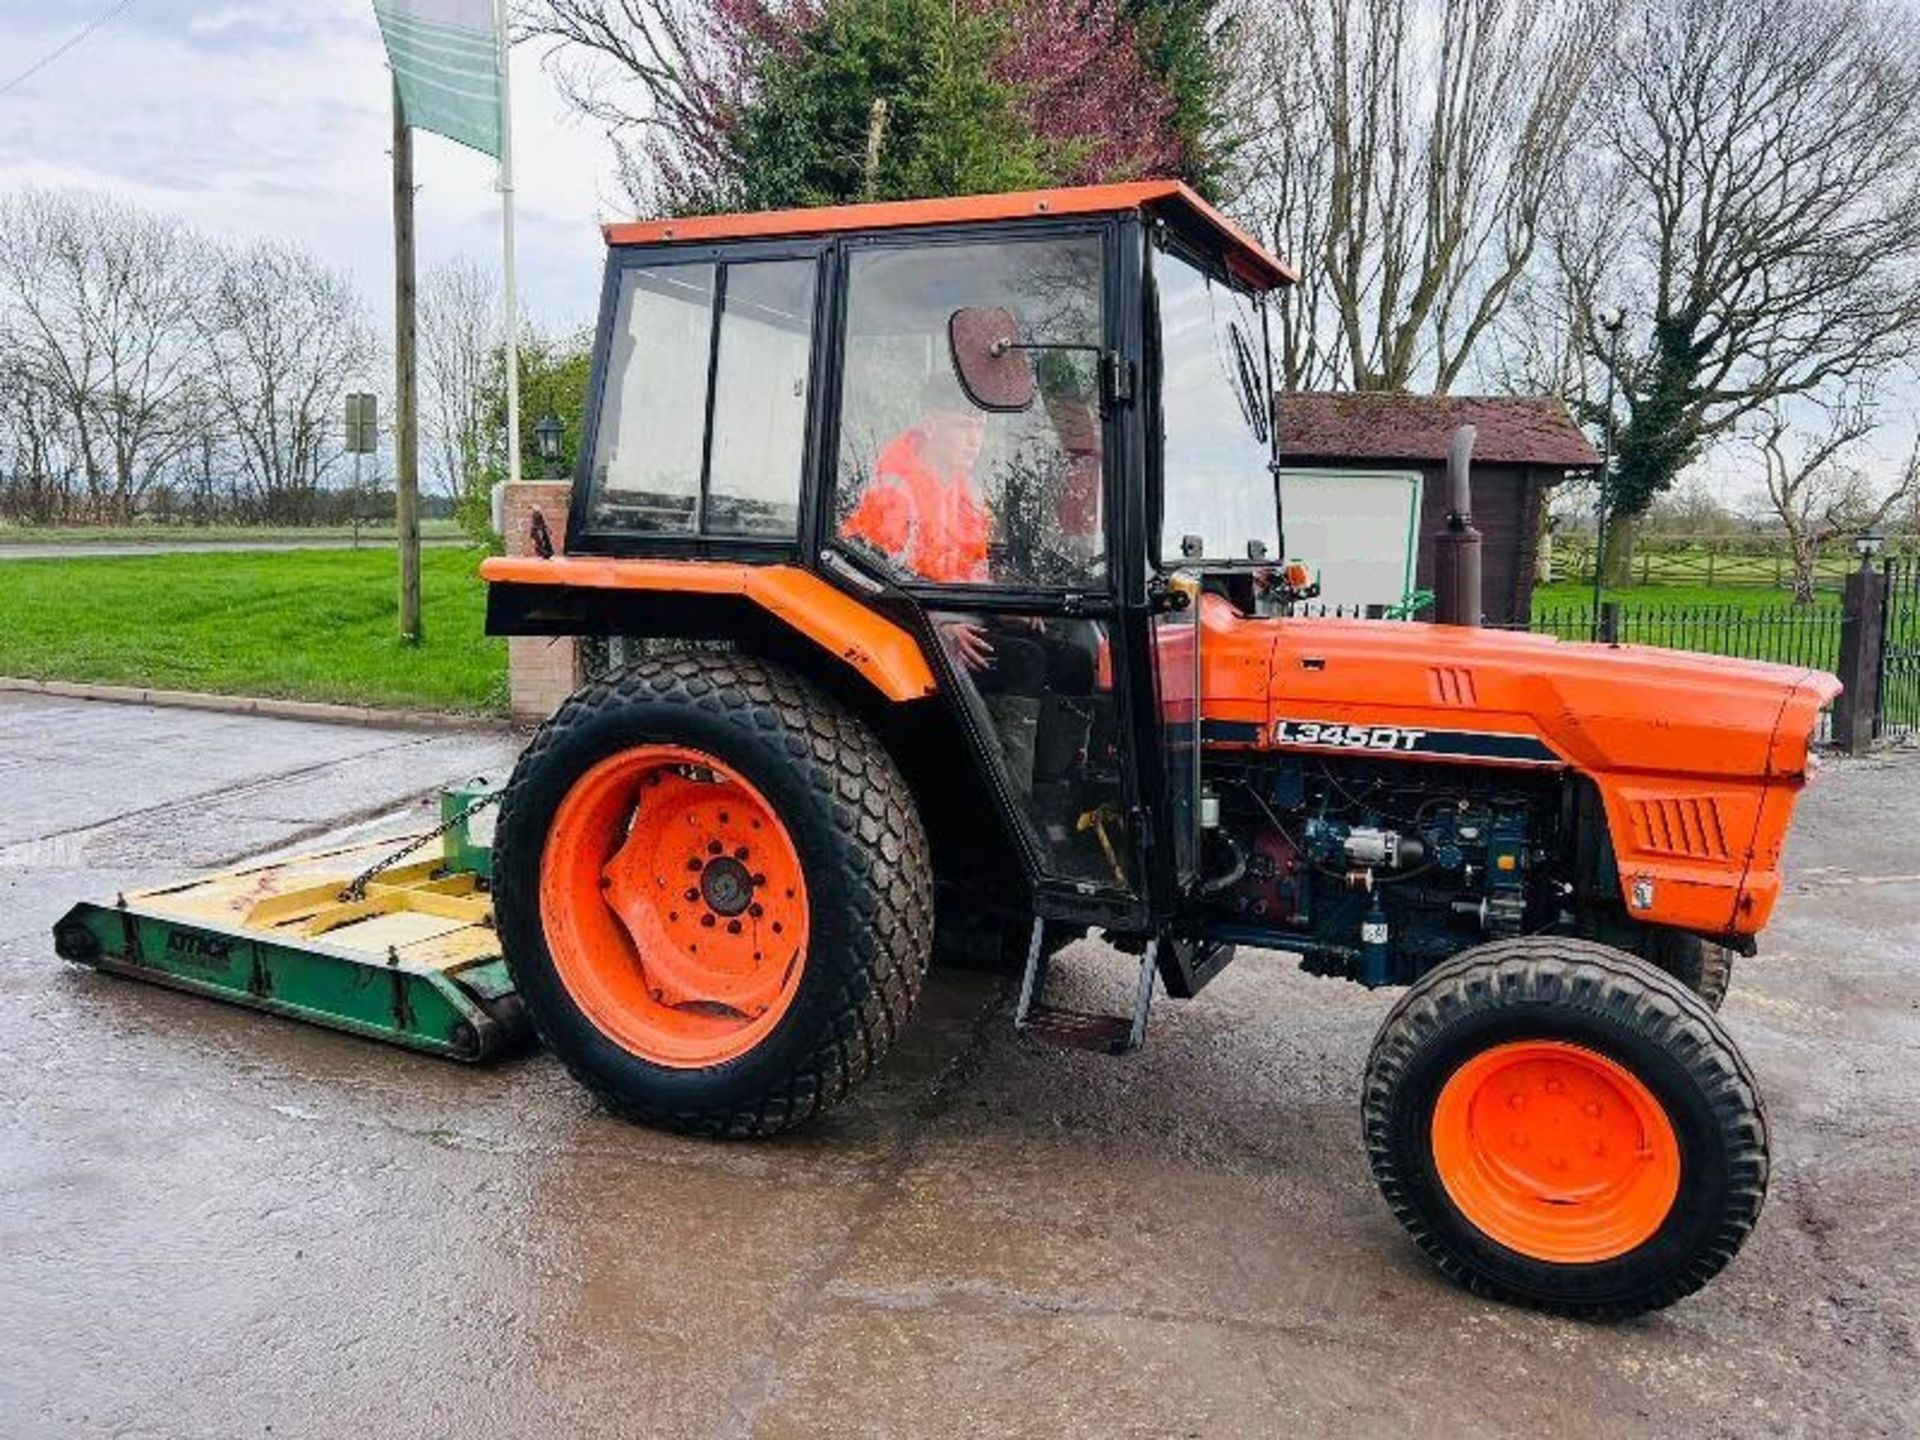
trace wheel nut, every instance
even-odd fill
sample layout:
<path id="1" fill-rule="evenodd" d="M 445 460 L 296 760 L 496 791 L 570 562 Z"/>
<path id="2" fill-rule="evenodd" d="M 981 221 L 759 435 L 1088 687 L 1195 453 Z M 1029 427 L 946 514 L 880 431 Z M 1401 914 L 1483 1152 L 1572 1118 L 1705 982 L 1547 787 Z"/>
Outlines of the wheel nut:
<path id="1" fill-rule="evenodd" d="M 760 918 L 764 912 L 764 907 L 756 902 L 749 905 L 748 913 L 753 918 Z"/>
<path id="2" fill-rule="evenodd" d="M 698 887 L 689 887 L 684 893 L 684 898 L 689 902 L 697 901 L 700 893 Z"/>
<path id="3" fill-rule="evenodd" d="M 733 857 L 737 860 L 744 862 L 749 858 L 749 848 L 743 845 L 736 847 L 733 853 Z"/>
<path id="4" fill-rule="evenodd" d="M 709 842 L 707 848 L 708 854 L 717 856 L 723 853 L 723 845 L 717 840 Z"/>
<path id="5" fill-rule="evenodd" d="M 712 913 L 706 913 L 701 916 L 700 923 L 703 928 L 713 928 L 717 923 L 715 917 Z"/>
<path id="6" fill-rule="evenodd" d="M 743 929 L 740 921 L 736 919 L 729 921 L 726 928 L 728 933 L 732 935 L 739 935 Z"/>

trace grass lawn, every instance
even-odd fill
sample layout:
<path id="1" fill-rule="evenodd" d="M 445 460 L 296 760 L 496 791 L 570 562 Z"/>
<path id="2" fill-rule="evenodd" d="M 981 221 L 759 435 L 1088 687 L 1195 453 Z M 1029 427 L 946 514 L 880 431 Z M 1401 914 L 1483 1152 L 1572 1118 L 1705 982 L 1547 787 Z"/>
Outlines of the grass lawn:
<path id="1" fill-rule="evenodd" d="M 392 552 L 341 550 L 15 560 L 0 566 L 0 675 L 492 714 L 506 711 L 506 643 L 483 635 L 485 587 L 477 577 L 477 550 L 442 548 L 422 552 L 424 643 L 412 648 L 396 635 L 397 580 Z"/>
<path id="2" fill-rule="evenodd" d="M 1790 593 L 1757 588 L 1651 585 L 1608 590 L 1604 598 L 1621 603 L 1619 638 L 1626 642 L 1831 669 L 1838 664 L 1841 608 L 1839 595 L 1822 591 L 1812 606 L 1794 606 Z M 1566 582 L 1534 590 L 1532 629 L 1571 640 L 1592 637 L 1591 588 Z"/>
<path id="3" fill-rule="evenodd" d="M 1792 606 L 1791 591 L 1751 586 L 1714 586 L 1675 584 L 1654 584 L 1606 589 L 1604 598 L 1632 608 L 1651 607 L 1701 607 L 1734 608 L 1743 611 L 1774 611 Z M 1533 610 L 1536 617 L 1548 610 L 1583 609 L 1591 608 L 1591 584 L 1559 582 L 1534 589 Z M 1836 609 L 1840 604 L 1838 591 L 1823 589 L 1817 594 L 1815 608 Z"/>
<path id="4" fill-rule="evenodd" d="M 1763 543 L 1752 545 L 1738 542 L 1679 544 L 1657 538 L 1636 545 L 1631 567 L 1637 588 L 1759 587 L 1790 596 L 1792 567 L 1783 549 Z M 1818 585 L 1837 589 L 1858 562 L 1849 544 L 1829 545 L 1817 558 L 1813 572 Z M 1560 544 L 1555 545 L 1556 568 L 1561 574 L 1583 569 L 1591 581 L 1590 543 Z"/>
<path id="5" fill-rule="evenodd" d="M 91 544 L 158 542 L 200 542 L 353 539 L 355 532 L 351 525 L 282 526 L 219 524 L 201 526 L 145 524 L 118 526 L 40 526 L 0 524 L 0 546 L 11 544 L 71 544 L 79 547 Z M 457 522 L 449 517 L 421 521 L 422 538 L 436 539 L 458 537 L 462 532 Z M 391 522 L 363 525 L 358 533 L 361 540 L 393 539 L 396 527 Z"/>

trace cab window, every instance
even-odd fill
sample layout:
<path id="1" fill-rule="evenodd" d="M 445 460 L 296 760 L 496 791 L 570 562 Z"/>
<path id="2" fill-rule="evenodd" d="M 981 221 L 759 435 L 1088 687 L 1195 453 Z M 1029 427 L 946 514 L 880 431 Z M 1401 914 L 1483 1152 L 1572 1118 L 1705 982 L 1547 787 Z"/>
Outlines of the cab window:
<path id="1" fill-rule="evenodd" d="M 816 261 L 809 259 L 629 267 L 621 272 L 591 461 L 585 528 L 590 532 L 786 539 L 796 536 L 805 455 Z"/>
<path id="2" fill-rule="evenodd" d="M 1098 378 L 1103 331 L 1101 238 L 1088 236 L 876 247 L 857 250 L 849 259 L 843 392 L 837 457 L 836 532 L 840 541 L 909 582 L 1049 587 L 1086 587 L 1103 574 L 1102 441 Z M 998 406 L 969 390 L 954 362 L 969 316 L 999 316 L 1031 382 L 1022 395 Z"/>

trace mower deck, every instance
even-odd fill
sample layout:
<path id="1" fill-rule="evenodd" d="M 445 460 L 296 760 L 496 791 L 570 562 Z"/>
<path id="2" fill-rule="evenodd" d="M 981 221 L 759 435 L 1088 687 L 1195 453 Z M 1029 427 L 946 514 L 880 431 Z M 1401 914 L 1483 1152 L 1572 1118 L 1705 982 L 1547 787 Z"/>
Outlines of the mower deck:
<path id="1" fill-rule="evenodd" d="M 395 836 L 292 857 L 119 896 L 113 904 L 77 904 L 54 928 L 56 949 L 64 958 L 98 969 L 465 1061 L 479 1061 L 524 1043 L 530 1030 L 500 951 L 485 881 L 489 851 L 472 843 L 463 820 L 448 833 L 441 853 L 384 870 L 350 894 L 356 876 L 434 832 Z M 449 792 L 442 804 L 450 809 L 462 792 Z"/>

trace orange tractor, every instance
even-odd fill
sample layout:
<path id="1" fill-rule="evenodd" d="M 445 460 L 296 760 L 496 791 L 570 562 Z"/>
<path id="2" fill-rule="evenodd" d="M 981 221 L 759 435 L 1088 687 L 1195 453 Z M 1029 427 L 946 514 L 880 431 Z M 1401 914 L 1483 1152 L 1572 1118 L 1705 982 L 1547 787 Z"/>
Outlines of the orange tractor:
<path id="1" fill-rule="evenodd" d="M 1819 672 L 1442 625 L 1291 617 L 1309 576 L 1283 558 L 1268 296 L 1292 274 L 1181 185 L 1156 182 L 1017 195 L 613 225 L 583 446 L 561 548 L 486 562 L 492 634 L 599 637 L 626 659 L 569 699 L 526 749 L 504 797 L 492 861 L 498 930 L 519 994 L 551 1050 L 619 1113 L 709 1137 L 767 1135 L 819 1114 L 870 1072 L 907 1021 L 935 952 L 1008 962 L 1022 971 L 1014 1024 L 1032 1039 L 1118 1053 L 1141 1044 L 1155 992 L 1190 999 L 1244 946 L 1298 953 L 1309 971 L 1405 991 L 1379 1030 L 1363 1082 L 1364 1143 L 1389 1206 L 1441 1268 L 1478 1290 L 1583 1315 L 1630 1314 L 1689 1294 L 1729 1261 L 1757 1218 L 1768 1178 L 1767 1130 L 1755 1080 L 1715 1016 L 1734 953 L 1750 953 L 1780 891 L 1780 851 L 1818 712 L 1839 687 Z M 1049 1003 L 1049 961 L 1091 930 L 1130 960 L 1126 1014 L 1081 1014 Z"/>

